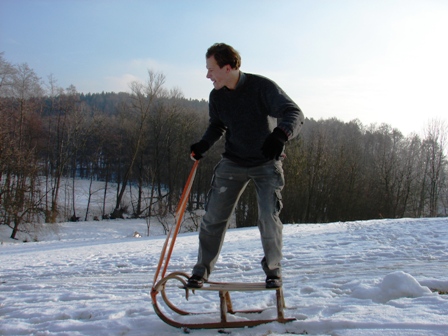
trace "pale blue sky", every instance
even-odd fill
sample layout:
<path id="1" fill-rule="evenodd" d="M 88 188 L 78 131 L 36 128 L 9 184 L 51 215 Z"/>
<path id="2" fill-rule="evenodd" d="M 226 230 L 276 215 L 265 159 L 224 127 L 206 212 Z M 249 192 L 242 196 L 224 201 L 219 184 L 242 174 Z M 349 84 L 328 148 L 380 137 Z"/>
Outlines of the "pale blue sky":
<path id="1" fill-rule="evenodd" d="M 387 123 L 402 130 L 405 135 L 413 131 L 420 133 L 430 119 L 446 119 L 448 88 L 448 0 L 236 0 L 225 1 L 205 0 L 166 0 L 154 1 L 131 0 L 0 0 L 0 52 L 4 51 L 4 58 L 13 64 L 28 63 L 44 81 L 52 73 L 60 86 L 65 88 L 72 84 L 81 92 L 128 91 L 131 80 L 146 81 L 148 68 L 166 75 L 166 88 L 179 88 L 186 98 L 207 99 L 213 84 L 205 78 L 205 50 L 215 42 L 223 42 L 233 45 L 242 55 L 242 71 L 261 74 L 273 79 L 297 102 L 307 116 L 315 119 L 335 117 L 346 122 L 358 118 L 364 125 Z"/>

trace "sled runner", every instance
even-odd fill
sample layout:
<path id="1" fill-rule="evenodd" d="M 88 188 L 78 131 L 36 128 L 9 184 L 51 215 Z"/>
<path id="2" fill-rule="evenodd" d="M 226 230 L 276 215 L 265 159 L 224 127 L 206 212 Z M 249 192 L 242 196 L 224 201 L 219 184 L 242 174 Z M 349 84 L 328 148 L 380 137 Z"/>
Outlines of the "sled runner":
<path id="1" fill-rule="evenodd" d="M 285 306 L 283 292 L 282 288 L 271 288 L 267 289 L 265 283 L 236 283 L 214 282 L 206 282 L 202 288 L 187 288 L 187 281 L 189 277 L 186 273 L 180 272 L 174 272 L 165 276 L 170 258 L 172 253 L 177 235 L 179 231 L 183 216 L 196 172 L 199 161 L 195 161 L 189 176 L 176 212 L 176 223 L 169 232 L 165 241 L 155 275 L 151 293 L 152 304 L 155 312 L 163 321 L 172 326 L 180 328 L 199 329 L 231 328 L 246 327 L 250 327 L 271 322 L 277 322 L 284 323 L 296 320 L 293 318 L 285 318 L 283 310 Z M 220 314 L 220 320 L 213 322 L 194 323 L 178 321 L 165 314 L 165 310 L 159 304 L 157 297 L 160 292 L 166 307 L 176 314 L 183 316 L 198 316 L 207 317 L 214 313 L 212 312 L 189 312 L 178 307 L 168 298 L 167 290 L 167 283 L 171 280 L 180 282 L 176 288 L 185 291 L 185 296 L 188 301 L 190 290 L 194 293 L 197 291 L 209 291 L 218 292 L 220 305 L 219 316 Z M 244 318 L 240 319 L 233 318 L 229 320 L 229 314 L 234 315 L 262 313 L 265 309 L 243 310 L 234 310 L 232 301 L 230 296 L 230 292 L 241 292 L 244 291 L 275 291 L 277 315 L 277 317 L 272 319 L 247 319 L 245 315 Z"/>

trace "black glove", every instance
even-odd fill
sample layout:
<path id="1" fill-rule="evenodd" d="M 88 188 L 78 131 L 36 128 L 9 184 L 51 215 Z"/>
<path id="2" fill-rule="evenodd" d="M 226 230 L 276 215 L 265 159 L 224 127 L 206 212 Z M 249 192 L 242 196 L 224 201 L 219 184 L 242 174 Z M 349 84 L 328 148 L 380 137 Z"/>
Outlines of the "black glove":
<path id="1" fill-rule="evenodd" d="M 281 129 L 276 127 L 270 135 L 266 139 L 261 149 L 264 156 L 272 161 L 274 158 L 279 161 L 280 156 L 283 152 L 285 144 L 287 140 L 287 135 Z"/>
<path id="2" fill-rule="evenodd" d="M 191 148 L 191 158 L 195 160 L 199 160 L 203 158 L 203 154 L 210 148 L 210 146 L 208 142 L 204 140 L 200 140 L 200 141 L 192 145 L 191 144 L 190 150 Z"/>

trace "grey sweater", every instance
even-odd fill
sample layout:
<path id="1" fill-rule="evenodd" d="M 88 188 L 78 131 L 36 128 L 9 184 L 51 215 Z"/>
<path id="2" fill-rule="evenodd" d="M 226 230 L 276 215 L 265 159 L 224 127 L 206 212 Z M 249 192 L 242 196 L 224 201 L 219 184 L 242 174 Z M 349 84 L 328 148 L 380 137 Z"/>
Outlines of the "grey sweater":
<path id="1" fill-rule="evenodd" d="M 225 134 L 226 140 L 223 156 L 241 165 L 250 167 L 260 165 L 268 161 L 262 154 L 261 148 L 267 136 L 277 127 L 284 131 L 289 140 L 295 137 L 300 131 L 304 121 L 304 115 L 300 109 L 274 81 L 258 75 L 240 72 L 240 77 L 235 90 L 230 90 L 225 87 L 219 90 L 212 89 L 209 99 L 209 125 L 202 139 L 208 142 L 211 146 Z"/>

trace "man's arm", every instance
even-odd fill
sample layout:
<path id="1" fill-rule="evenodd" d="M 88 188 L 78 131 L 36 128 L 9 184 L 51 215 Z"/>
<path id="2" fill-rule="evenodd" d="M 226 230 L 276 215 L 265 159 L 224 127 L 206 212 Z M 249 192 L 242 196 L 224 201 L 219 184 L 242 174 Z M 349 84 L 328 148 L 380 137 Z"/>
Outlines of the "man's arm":
<path id="1" fill-rule="evenodd" d="M 208 143 L 210 147 L 216 142 L 223 136 L 227 129 L 227 128 L 220 119 L 217 114 L 213 104 L 210 99 L 209 108 L 209 124 L 202 138 L 202 139 Z"/>
<path id="2" fill-rule="evenodd" d="M 294 101 L 274 82 L 270 81 L 266 89 L 265 98 L 272 117 L 279 118 L 281 119 L 277 126 L 279 128 L 284 131 L 287 137 L 287 140 L 290 140 L 299 134 L 303 125 L 305 117 L 302 111 Z"/>

